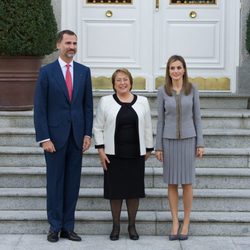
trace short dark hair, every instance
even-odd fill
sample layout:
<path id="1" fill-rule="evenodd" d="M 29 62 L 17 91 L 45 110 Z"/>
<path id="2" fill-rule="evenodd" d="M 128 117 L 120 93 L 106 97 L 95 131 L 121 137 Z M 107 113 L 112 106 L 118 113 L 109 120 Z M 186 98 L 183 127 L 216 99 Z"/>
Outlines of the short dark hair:
<path id="1" fill-rule="evenodd" d="M 77 36 L 73 31 L 69 30 L 64 30 L 60 31 L 57 35 L 56 42 L 59 43 L 63 40 L 63 35 L 65 34 L 74 36 L 78 37 Z"/>
<path id="2" fill-rule="evenodd" d="M 116 92 L 115 88 L 114 87 L 115 83 L 115 79 L 118 73 L 123 73 L 128 76 L 128 77 L 130 81 L 131 86 L 130 90 L 132 89 L 133 83 L 133 78 L 131 74 L 128 69 L 124 68 L 120 68 L 116 70 L 113 74 L 111 80 L 112 78 L 112 83 L 114 91 Z"/>

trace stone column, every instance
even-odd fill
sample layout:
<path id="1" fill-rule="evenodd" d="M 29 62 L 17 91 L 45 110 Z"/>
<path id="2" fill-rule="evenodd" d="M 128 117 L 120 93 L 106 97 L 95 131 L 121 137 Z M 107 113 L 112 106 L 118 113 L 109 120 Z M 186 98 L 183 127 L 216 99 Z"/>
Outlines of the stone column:
<path id="1" fill-rule="evenodd" d="M 241 17 L 240 38 L 240 65 L 238 69 L 238 81 L 237 85 L 238 87 L 237 92 L 240 94 L 245 94 L 250 95 L 250 56 L 247 51 L 245 42 L 246 38 L 246 31 L 247 29 L 246 24 L 247 20 L 250 10 L 250 1 L 248 0 L 241 0 L 241 5 L 242 3 L 241 10 Z"/>

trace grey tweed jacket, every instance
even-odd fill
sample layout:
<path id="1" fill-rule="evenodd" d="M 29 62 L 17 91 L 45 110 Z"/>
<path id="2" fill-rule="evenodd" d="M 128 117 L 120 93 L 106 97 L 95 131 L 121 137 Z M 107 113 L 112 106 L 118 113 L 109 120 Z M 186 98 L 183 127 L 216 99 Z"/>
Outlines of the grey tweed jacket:
<path id="1" fill-rule="evenodd" d="M 204 147 L 202 131 L 201 119 L 200 108 L 199 93 L 197 89 L 193 86 L 190 94 L 186 96 L 182 90 L 178 96 L 174 90 L 172 96 L 167 95 L 163 85 L 158 90 L 157 96 L 158 110 L 157 135 L 156 133 L 156 145 L 155 150 L 163 150 L 163 138 L 174 139 L 182 139 L 187 138 L 196 137 L 196 147 Z"/>

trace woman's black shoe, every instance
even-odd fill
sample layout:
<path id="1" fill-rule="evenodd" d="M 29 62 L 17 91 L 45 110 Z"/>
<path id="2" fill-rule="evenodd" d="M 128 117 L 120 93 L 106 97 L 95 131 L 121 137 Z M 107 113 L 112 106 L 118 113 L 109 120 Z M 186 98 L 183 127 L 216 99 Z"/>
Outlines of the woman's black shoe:
<path id="1" fill-rule="evenodd" d="M 111 241 L 115 241 L 119 239 L 120 227 L 119 225 L 113 225 L 113 227 L 112 231 L 110 235 L 110 239 Z"/>
<path id="2" fill-rule="evenodd" d="M 181 225 L 179 225 L 178 229 L 176 234 L 170 234 L 169 236 L 169 240 L 172 241 L 179 240 L 179 232 Z"/>
<path id="3" fill-rule="evenodd" d="M 187 234 L 181 234 L 180 232 L 179 237 L 180 242 L 181 241 L 188 240 L 189 236 L 187 232 Z M 188 227 L 188 232 L 189 230 L 189 225 Z"/>
<path id="4" fill-rule="evenodd" d="M 169 241 L 172 241 L 179 240 L 179 235 L 177 234 L 173 235 L 169 235 Z"/>
<path id="5" fill-rule="evenodd" d="M 179 237 L 180 242 L 181 241 L 188 240 L 188 234 L 184 235 L 185 234 L 180 234 Z"/>
<path id="6" fill-rule="evenodd" d="M 129 238 L 132 240 L 138 240 L 139 239 L 139 235 L 138 235 L 136 230 L 135 225 L 129 225 L 128 228 Z"/>

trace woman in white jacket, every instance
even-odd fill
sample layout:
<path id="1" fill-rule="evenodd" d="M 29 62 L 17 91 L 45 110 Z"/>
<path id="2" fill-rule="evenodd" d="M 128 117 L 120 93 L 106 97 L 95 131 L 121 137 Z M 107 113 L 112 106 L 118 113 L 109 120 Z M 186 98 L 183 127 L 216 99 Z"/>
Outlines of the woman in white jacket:
<path id="1" fill-rule="evenodd" d="M 104 198 L 110 200 L 113 222 L 113 228 L 110 236 L 110 240 L 118 240 L 120 231 L 120 216 L 123 198 L 125 199 L 127 207 L 129 223 L 128 227 L 129 239 L 136 240 L 140 239 L 135 227 L 136 214 L 139 206 L 139 198 L 145 197 L 144 180 L 145 162 L 153 149 L 153 138 L 150 107 L 146 97 L 136 95 L 131 92 L 133 81 L 131 74 L 127 69 L 117 69 L 112 76 L 112 82 L 115 93 L 101 98 L 98 105 L 94 126 L 95 147 L 98 149 L 100 160 L 104 170 Z"/>

